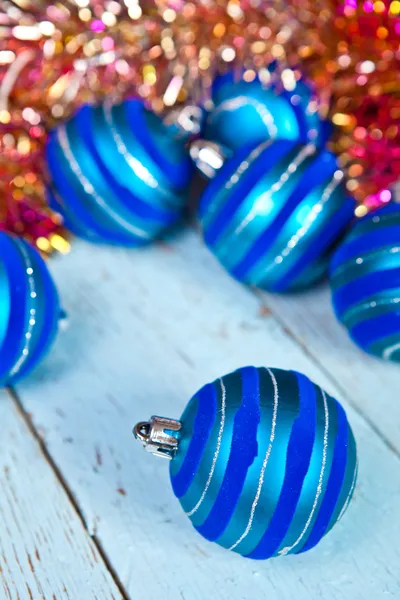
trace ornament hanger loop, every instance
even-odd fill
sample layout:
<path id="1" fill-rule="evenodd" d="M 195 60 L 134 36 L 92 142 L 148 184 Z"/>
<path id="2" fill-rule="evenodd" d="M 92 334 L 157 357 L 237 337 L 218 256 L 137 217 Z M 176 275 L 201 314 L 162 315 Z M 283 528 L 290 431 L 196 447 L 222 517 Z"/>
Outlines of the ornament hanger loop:
<path id="1" fill-rule="evenodd" d="M 149 422 L 140 422 L 135 425 L 133 432 L 135 439 L 142 443 L 145 449 L 155 455 L 163 457 L 171 460 L 177 451 L 178 445 L 178 433 L 181 428 L 181 422 L 167 418 L 152 416 Z"/>

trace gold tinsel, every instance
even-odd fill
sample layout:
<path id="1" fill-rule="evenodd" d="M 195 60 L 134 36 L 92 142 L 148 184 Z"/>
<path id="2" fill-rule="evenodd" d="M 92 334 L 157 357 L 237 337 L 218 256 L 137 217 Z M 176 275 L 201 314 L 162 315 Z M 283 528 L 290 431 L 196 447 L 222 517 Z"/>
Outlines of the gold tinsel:
<path id="1" fill-rule="evenodd" d="M 10 220 L 16 230 L 36 238 L 37 234 L 25 219 L 25 206 L 41 219 L 44 202 L 39 160 L 47 130 L 57 121 L 65 118 L 81 103 L 98 101 L 107 96 L 117 100 L 132 95 L 142 96 L 157 113 L 183 103 L 206 102 L 215 73 L 236 68 L 249 81 L 274 62 L 276 74 L 291 68 L 297 79 L 306 74 L 318 92 L 321 115 L 330 117 L 340 130 L 332 144 L 349 170 L 353 165 L 352 190 L 362 202 L 366 196 L 379 190 L 368 179 L 368 159 L 350 153 L 358 123 L 357 111 L 362 111 L 367 98 L 379 98 L 382 94 L 389 99 L 388 110 L 393 110 L 393 100 L 399 92 L 398 65 L 398 36 L 395 31 L 400 2 L 372 2 L 372 14 L 365 12 L 367 3 L 331 0 L 206 0 L 199 1 L 79 0 L 56 2 L 20 0 L 0 0 L 0 170 L 3 189 L 3 218 Z M 396 138 L 394 119 L 385 121 L 385 131 L 375 121 L 365 127 Z"/>

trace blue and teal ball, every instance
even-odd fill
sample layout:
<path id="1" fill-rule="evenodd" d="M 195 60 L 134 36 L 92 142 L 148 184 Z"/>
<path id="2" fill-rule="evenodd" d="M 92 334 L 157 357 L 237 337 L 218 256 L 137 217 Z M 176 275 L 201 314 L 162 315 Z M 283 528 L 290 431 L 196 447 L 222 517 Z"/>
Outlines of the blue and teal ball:
<path id="1" fill-rule="evenodd" d="M 330 277 L 333 306 L 339 320 L 347 329 L 351 337 L 364 351 L 385 359 L 400 362 L 400 205 L 393 203 L 357 221 L 333 257 L 330 266 Z"/>
<path id="2" fill-rule="evenodd" d="M 171 460 L 170 473 L 174 492 L 197 531 L 207 539 L 249 558 L 266 559 L 280 555 L 302 553 L 316 546 L 346 511 L 354 490 L 357 473 L 357 458 L 355 441 L 345 413 L 340 404 L 305 376 L 293 371 L 249 367 L 238 370 L 203 387 L 190 401 L 181 417 L 182 427 L 176 456 Z"/>
<path id="3" fill-rule="evenodd" d="M 299 139 L 305 143 L 312 142 L 319 147 L 323 147 L 331 137 L 333 132 L 333 126 L 331 121 L 321 118 L 318 109 L 318 104 L 315 93 L 311 86 L 304 80 L 299 80 L 296 84 L 294 88 L 290 90 L 284 90 L 279 93 L 290 103 L 295 113 L 299 128 Z"/>
<path id="4" fill-rule="evenodd" d="M 273 86 L 265 87 L 258 79 L 252 82 L 235 81 L 232 72 L 215 78 L 213 89 L 213 97 L 214 107 L 209 116 L 205 132 L 206 138 L 220 144 L 229 151 L 235 152 L 244 146 L 254 146 L 268 139 L 290 139 L 305 143 L 312 141 L 317 145 L 323 145 L 330 136 L 330 129 L 326 121 L 322 121 L 312 103 L 312 92 L 309 86 L 304 82 L 299 82 L 292 92 L 279 93 Z"/>
<path id="5" fill-rule="evenodd" d="M 314 145 L 299 146 L 296 142 L 284 140 L 273 141 L 269 140 L 251 151 L 244 148 L 227 161 L 205 190 L 200 204 L 199 217 L 206 243 L 226 269 L 238 280 L 270 291 L 283 292 L 305 287 L 315 282 L 326 272 L 332 247 L 353 217 L 354 201 L 348 197 L 335 156 L 328 151 L 316 149 Z"/>
<path id="6" fill-rule="evenodd" d="M 290 103 L 287 99 L 276 94 L 273 89 L 263 87 L 259 81 L 249 82 L 241 81 L 235 82 L 231 73 L 220 77 L 214 82 L 213 93 L 214 107 L 209 116 L 205 131 L 205 138 L 221 144 L 227 151 L 236 152 L 244 146 L 254 146 L 268 139 L 282 138 L 295 140 L 300 138 L 300 131 L 295 113 Z"/>
<path id="7" fill-rule="evenodd" d="M 14 384 L 34 368 L 48 351 L 56 335 L 60 313 L 59 298 L 54 284 L 43 260 L 37 251 L 24 241 L 0 232 L 0 387 Z"/>
<path id="8" fill-rule="evenodd" d="M 165 230 L 181 218 L 185 202 L 185 192 L 191 176 L 192 166 L 183 141 L 175 139 L 159 117 L 146 109 L 140 100 L 131 100 L 118 105 L 84 106 L 66 123 L 59 126 L 49 134 L 46 154 L 50 179 L 48 190 L 50 205 L 64 217 L 65 225 L 77 235 L 93 241 L 135 246 L 144 244 L 156 238 Z"/>

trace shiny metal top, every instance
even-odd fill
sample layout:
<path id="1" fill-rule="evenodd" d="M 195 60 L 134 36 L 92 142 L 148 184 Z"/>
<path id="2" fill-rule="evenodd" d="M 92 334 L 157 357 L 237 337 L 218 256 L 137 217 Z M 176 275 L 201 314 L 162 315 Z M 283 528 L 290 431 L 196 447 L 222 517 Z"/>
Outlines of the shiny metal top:
<path id="1" fill-rule="evenodd" d="M 134 437 L 143 444 L 145 450 L 154 454 L 171 460 L 174 456 L 177 450 L 179 441 L 178 434 L 182 426 L 180 422 L 176 420 L 156 416 L 152 416 L 149 421 L 137 423 L 133 430 Z"/>

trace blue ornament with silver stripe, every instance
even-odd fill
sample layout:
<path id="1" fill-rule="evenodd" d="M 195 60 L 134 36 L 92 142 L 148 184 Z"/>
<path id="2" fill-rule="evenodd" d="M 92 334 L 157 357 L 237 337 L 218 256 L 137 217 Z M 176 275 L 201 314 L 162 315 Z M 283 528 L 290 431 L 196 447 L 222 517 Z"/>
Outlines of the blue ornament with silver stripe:
<path id="1" fill-rule="evenodd" d="M 196 530 L 205 538 L 246 557 L 263 560 L 282 555 L 302 553 L 316 546 L 343 516 L 353 495 L 357 476 L 357 457 L 355 441 L 344 410 L 338 402 L 306 377 L 298 372 L 246 366 L 203 387 L 190 400 L 179 421 L 156 417 L 135 427 L 135 435 L 150 452 L 171 459 L 170 474 L 173 491 Z"/>
<path id="2" fill-rule="evenodd" d="M 305 143 L 312 142 L 319 147 L 324 147 L 331 137 L 333 132 L 333 126 L 330 120 L 322 118 L 319 113 L 319 103 L 317 95 L 309 83 L 303 79 L 299 79 L 290 89 L 279 89 L 278 93 L 290 103 L 296 116 L 297 121 L 299 128 L 299 140 Z"/>
<path id="3" fill-rule="evenodd" d="M 333 257 L 330 266 L 330 280 L 334 310 L 340 322 L 345 326 L 354 342 L 365 351 L 384 359 L 400 362 L 400 206 L 392 202 L 376 212 L 369 214 L 357 221 Z"/>
<path id="4" fill-rule="evenodd" d="M 344 177 L 333 154 L 312 144 L 303 145 L 287 140 L 269 140 L 252 149 L 244 147 L 223 164 L 207 187 L 200 202 L 199 217 L 206 243 L 221 263 L 235 278 L 248 284 L 274 292 L 284 292 L 304 288 L 314 283 L 326 273 L 332 248 L 353 218 L 355 205 L 354 200 L 348 196 L 343 181 Z M 197 155 L 204 156 L 208 154 L 200 151 Z M 190 149 L 194 157 L 196 147 Z"/>
<path id="5" fill-rule="evenodd" d="M 287 139 L 307 143 L 311 141 L 319 146 L 323 146 L 331 135 L 331 127 L 328 121 L 321 119 L 310 87 L 305 81 L 295 82 L 289 91 L 278 89 L 277 85 L 264 86 L 258 78 L 249 83 L 243 80 L 235 81 L 234 74 L 230 72 L 216 77 L 212 90 L 213 108 L 210 112 L 205 130 L 205 138 L 221 145 L 228 156 L 246 146 L 254 146 L 269 139 Z"/>
<path id="6" fill-rule="evenodd" d="M 46 153 L 50 179 L 48 191 L 50 205 L 63 216 L 65 226 L 79 236 L 95 242 L 106 242 L 120 245 L 137 246 L 145 244 L 158 237 L 181 218 L 185 202 L 185 194 L 192 172 L 192 165 L 185 147 L 184 139 L 173 136 L 169 127 L 157 116 L 146 108 L 140 100 L 132 99 L 119 105 L 103 104 L 99 106 L 84 106 L 67 122 L 59 126 L 49 134 Z"/>
<path id="7" fill-rule="evenodd" d="M 32 370 L 42 359 L 49 349 L 56 335 L 61 314 L 57 291 L 43 259 L 36 250 L 23 240 L 0 232 L 0 387 L 13 385 Z"/>

